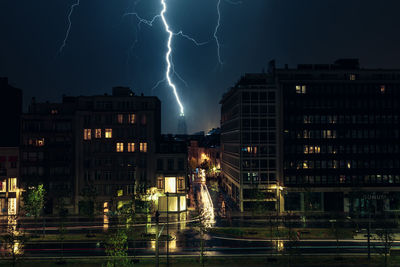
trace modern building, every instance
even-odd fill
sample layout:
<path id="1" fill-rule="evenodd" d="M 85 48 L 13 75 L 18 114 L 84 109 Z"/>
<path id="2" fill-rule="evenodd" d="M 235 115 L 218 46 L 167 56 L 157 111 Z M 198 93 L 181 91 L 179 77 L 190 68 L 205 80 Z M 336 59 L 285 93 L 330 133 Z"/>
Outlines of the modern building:
<path id="1" fill-rule="evenodd" d="M 257 162 L 263 152 L 261 148 L 266 146 L 269 158 L 268 174 L 272 172 L 276 166 L 276 198 L 280 211 L 334 212 L 343 212 L 351 214 L 361 214 L 366 212 L 366 206 L 370 205 L 376 212 L 400 210 L 400 152 L 399 148 L 400 128 L 399 118 L 400 96 L 400 70 L 378 69 L 362 69 L 356 59 L 337 60 L 334 64 L 299 65 L 295 68 L 275 68 L 274 63 L 270 64 L 269 73 L 247 74 L 222 98 L 221 121 L 222 131 L 221 138 L 223 151 L 222 162 L 222 170 L 226 187 L 241 208 L 242 202 L 246 202 L 244 191 L 247 187 L 245 174 L 248 158 L 253 161 L 250 170 L 257 177 Z M 266 142 L 260 138 L 260 143 L 254 142 L 258 137 L 256 131 L 262 127 L 263 119 L 271 138 Z M 271 125 L 276 127 L 276 146 L 270 146 L 274 131 Z M 266 105 L 260 101 L 266 97 L 268 102 Z M 276 165 L 271 164 L 271 160 L 276 160 Z M 276 106 L 274 114 L 272 106 Z M 272 96 L 276 97 L 273 103 Z"/>
<path id="2" fill-rule="evenodd" d="M 294 69 L 276 69 L 274 74 L 281 99 L 281 112 L 279 117 L 282 124 L 281 138 L 282 142 L 282 181 L 285 188 L 285 210 L 318 211 L 336 211 L 357 214 L 366 213 L 368 204 L 377 212 L 383 211 L 400 210 L 400 98 L 400 70 L 378 69 L 361 69 L 357 59 L 338 60 L 332 65 L 299 65 Z"/>
<path id="3" fill-rule="evenodd" d="M 28 113 L 22 115 L 21 177 L 24 185 L 43 182 L 48 193 L 46 208 L 49 213 L 53 212 L 57 207 L 56 199 L 63 193 L 70 213 L 77 213 L 87 191 L 95 192 L 95 207 L 99 210 L 106 206 L 110 208 L 110 203 L 120 206 L 122 202 L 131 199 L 134 192 L 145 193 L 147 188 L 156 187 L 155 171 L 153 162 L 155 158 L 156 146 L 160 138 L 161 130 L 161 103 L 157 97 L 135 95 L 129 88 L 121 87 L 114 87 L 112 95 L 81 96 L 73 97 L 64 96 L 62 103 L 40 103 L 32 102 Z"/>
<path id="4" fill-rule="evenodd" d="M 222 183 L 229 196 L 233 199 L 241 211 L 249 211 L 260 202 L 264 202 L 268 210 L 276 210 L 278 205 L 277 190 L 278 186 L 277 171 L 280 167 L 277 159 L 278 144 L 277 99 L 277 87 L 269 81 L 270 77 L 265 74 L 247 74 L 233 87 L 224 95 L 221 101 L 221 146 L 222 158 L 221 162 L 222 176 Z"/>
<path id="5" fill-rule="evenodd" d="M 0 77 L 0 120 L 2 123 L 2 129 L 0 132 L 0 147 L 16 147 L 19 145 L 20 121 L 20 116 L 22 112 L 22 91 L 14 86 L 10 85 L 7 78 Z"/>
<path id="6" fill-rule="evenodd" d="M 22 188 L 25 188 L 43 183 L 46 193 L 46 198 L 45 213 L 51 213 L 56 205 L 56 200 L 63 197 L 66 205 L 72 213 L 74 205 L 75 183 L 74 172 L 75 174 L 75 146 L 76 136 L 74 135 L 75 123 L 75 104 L 64 100 L 63 103 L 39 103 L 33 98 L 28 111 L 22 115 L 21 123 L 20 168 L 21 177 L 20 181 Z"/>

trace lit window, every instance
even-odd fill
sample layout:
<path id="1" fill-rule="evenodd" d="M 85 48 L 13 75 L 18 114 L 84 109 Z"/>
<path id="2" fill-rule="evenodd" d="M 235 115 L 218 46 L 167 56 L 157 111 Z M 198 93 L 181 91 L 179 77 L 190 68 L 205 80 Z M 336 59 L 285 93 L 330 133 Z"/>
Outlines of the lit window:
<path id="1" fill-rule="evenodd" d="M 176 177 L 165 177 L 165 193 L 176 193 Z"/>
<path id="2" fill-rule="evenodd" d="M 112 129 L 105 129 L 105 138 L 112 138 Z"/>
<path id="3" fill-rule="evenodd" d="M 17 207 L 17 203 L 16 198 L 9 198 L 8 201 L 8 215 L 16 215 Z"/>
<path id="4" fill-rule="evenodd" d="M 128 143 L 128 152 L 135 152 L 135 143 Z"/>
<path id="5" fill-rule="evenodd" d="M 122 142 L 117 142 L 116 145 L 116 151 L 119 152 L 123 152 L 124 148 L 124 146 Z"/>
<path id="6" fill-rule="evenodd" d="M 306 92 L 306 85 L 296 85 L 295 87 L 296 89 L 296 93 L 299 94 L 305 94 Z"/>
<path id="7" fill-rule="evenodd" d="M 56 115 L 54 114 L 58 114 L 58 110 L 54 109 L 52 109 L 51 112 L 51 114 Z"/>
<path id="8" fill-rule="evenodd" d="M 8 181 L 8 191 L 11 192 L 16 192 L 17 188 L 17 178 L 9 178 Z"/>
<path id="9" fill-rule="evenodd" d="M 385 85 L 381 85 L 380 87 L 380 91 L 382 94 L 385 93 L 386 87 Z"/>
<path id="10" fill-rule="evenodd" d="M 118 114 L 117 117 L 117 122 L 120 124 L 124 123 L 123 122 L 123 114 Z"/>
<path id="11" fill-rule="evenodd" d="M 40 147 L 44 146 L 44 138 L 39 138 L 41 139 L 36 139 L 36 146 Z"/>
<path id="12" fill-rule="evenodd" d="M 5 180 L 1 182 L 0 183 L 0 192 L 6 192 L 6 188 L 7 190 L 6 185 L 6 180 Z"/>
<path id="13" fill-rule="evenodd" d="M 84 129 L 84 140 L 91 140 L 91 129 Z"/>
<path id="14" fill-rule="evenodd" d="M 140 152 L 147 152 L 147 143 L 140 143 Z"/>
<path id="15" fill-rule="evenodd" d="M 185 189 L 185 185 L 184 180 L 183 178 L 179 178 L 178 181 L 178 188 L 182 190 Z"/>
<path id="16" fill-rule="evenodd" d="M 352 81 L 356 80 L 356 75 L 354 74 L 350 74 L 349 77 L 350 80 Z"/>
<path id="17" fill-rule="evenodd" d="M 135 122 L 135 118 L 136 120 L 135 114 L 130 114 L 129 113 L 128 118 L 130 124 L 134 124 Z"/>
<path id="18" fill-rule="evenodd" d="M 101 138 L 101 129 L 95 129 L 95 138 Z"/>

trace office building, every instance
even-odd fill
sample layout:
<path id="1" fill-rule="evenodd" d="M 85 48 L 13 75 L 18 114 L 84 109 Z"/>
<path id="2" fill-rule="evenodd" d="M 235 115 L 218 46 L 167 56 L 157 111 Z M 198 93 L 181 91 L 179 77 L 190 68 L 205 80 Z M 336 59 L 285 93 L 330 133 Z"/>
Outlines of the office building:
<path id="1" fill-rule="evenodd" d="M 247 187 L 246 170 L 260 178 L 261 169 L 257 169 L 257 161 L 261 165 L 262 146 L 267 148 L 267 173 L 272 173 L 276 167 L 276 180 L 268 179 L 268 185 L 276 181 L 276 200 L 280 211 L 341 212 L 352 214 L 364 214 L 368 204 L 377 212 L 384 211 L 388 212 L 400 209 L 400 157 L 399 142 L 400 70 L 380 69 L 362 69 L 356 59 L 337 60 L 334 64 L 302 64 L 295 68 L 277 68 L 271 63 L 268 73 L 254 74 L 247 74 L 222 98 L 221 119 L 222 132 L 221 139 L 223 152 L 222 165 L 224 184 L 240 208 L 241 203 L 246 202 L 244 191 Z M 263 126 L 262 119 L 271 139 L 260 138 L 257 144 L 257 131 Z M 271 126 L 276 127 L 276 146 L 273 145 L 274 130 Z M 256 163 L 251 162 L 251 169 L 246 166 L 250 159 Z M 266 99 L 267 104 L 261 103 L 261 98 Z M 276 96 L 275 102 L 271 101 L 272 96 Z"/>

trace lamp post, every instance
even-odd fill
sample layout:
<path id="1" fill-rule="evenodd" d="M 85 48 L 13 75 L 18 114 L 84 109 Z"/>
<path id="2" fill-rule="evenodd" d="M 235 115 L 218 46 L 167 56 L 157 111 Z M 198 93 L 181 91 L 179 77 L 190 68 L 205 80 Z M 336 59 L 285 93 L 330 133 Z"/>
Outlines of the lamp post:
<path id="1" fill-rule="evenodd" d="M 155 216 L 156 216 L 156 249 L 155 247 L 156 251 L 155 251 L 156 253 L 156 267 L 160 266 L 159 265 L 159 215 L 160 215 L 157 209 Z"/>
<path id="2" fill-rule="evenodd" d="M 167 202 L 167 251 L 166 255 L 167 261 L 167 266 L 169 266 L 169 192 L 166 192 Z"/>
<path id="3" fill-rule="evenodd" d="M 367 234 L 368 242 L 368 258 L 369 260 L 371 255 L 370 242 L 370 236 L 371 220 L 371 200 L 366 201 L 368 202 L 368 230 Z"/>

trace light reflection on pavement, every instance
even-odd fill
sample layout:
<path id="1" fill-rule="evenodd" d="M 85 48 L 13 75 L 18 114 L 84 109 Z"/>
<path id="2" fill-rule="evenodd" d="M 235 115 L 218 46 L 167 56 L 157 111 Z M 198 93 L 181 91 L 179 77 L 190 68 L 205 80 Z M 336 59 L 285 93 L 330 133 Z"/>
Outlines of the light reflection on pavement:
<path id="1" fill-rule="evenodd" d="M 213 227 L 215 223 L 215 219 L 214 208 L 212 200 L 207 187 L 204 182 L 205 182 L 205 174 L 203 171 L 201 174 L 202 179 L 202 183 L 200 185 L 200 199 L 199 203 L 201 212 L 201 216 L 203 217 L 203 223 L 206 228 L 208 228 Z"/>

